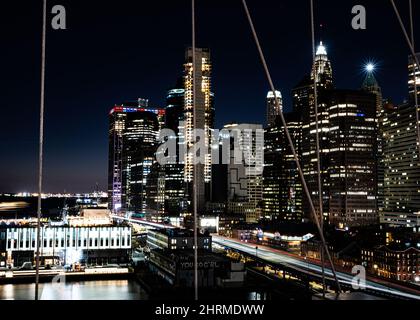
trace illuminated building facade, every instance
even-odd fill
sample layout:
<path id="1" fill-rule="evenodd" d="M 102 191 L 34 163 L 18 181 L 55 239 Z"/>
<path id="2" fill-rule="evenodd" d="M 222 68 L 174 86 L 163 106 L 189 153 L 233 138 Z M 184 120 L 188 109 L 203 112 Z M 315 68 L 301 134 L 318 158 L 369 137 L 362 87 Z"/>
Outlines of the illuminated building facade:
<path id="1" fill-rule="evenodd" d="M 246 222 L 251 223 L 258 222 L 262 216 L 263 184 L 263 170 L 259 166 L 257 162 L 253 162 L 250 158 L 246 159 L 246 157 L 254 156 L 260 147 L 257 143 L 257 134 L 263 134 L 263 129 L 262 125 L 256 124 L 229 124 L 224 126 L 224 129 L 231 130 L 231 137 L 233 140 L 231 144 L 230 161 L 227 167 L 228 213 L 245 213 L 246 218 Z M 241 161 L 237 161 L 238 152 L 242 154 Z M 249 150 L 251 153 L 245 154 L 244 150 Z"/>
<path id="2" fill-rule="evenodd" d="M 163 165 L 155 163 L 147 179 L 147 206 L 151 214 L 152 221 L 160 222 L 164 221 L 170 216 L 178 216 L 183 212 L 186 207 L 184 173 L 184 164 L 177 162 L 175 163 L 168 163 Z M 184 117 L 184 107 L 185 91 L 183 82 L 183 78 L 180 78 L 174 87 L 168 90 L 166 97 L 165 120 L 165 124 L 164 128 L 172 130 L 174 135 L 168 138 L 176 141 L 178 158 L 183 161 L 183 155 L 179 155 L 180 151 L 179 145 L 184 141 L 183 137 L 184 131 L 183 123 Z"/>
<path id="3" fill-rule="evenodd" d="M 296 163 L 285 134 L 284 126 L 281 123 L 279 118 L 274 125 L 267 127 L 265 133 L 265 155 L 264 178 L 264 189 L 263 193 L 264 205 L 264 217 L 268 219 L 298 222 L 302 220 L 302 184 L 296 168 Z M 300 114 L 296 112 L 292 112 L 284 114 L 288 129 L 297 152 L 301 154 L 302 127 Z"/>
<path id="4" fill-rule="evenodd" d="M 414 95 L 415 94 L 414 75 L 416 75 L 417 94 L 419 94 L 420 82 L 420 69 L 416 67 L 415 59 L 410 55 L 408 66 L 409 82 L 408 80 L 409 102 L 398 106 L 387 104 L 383 114 L 382 125 L 384 176 L 384 195 L 383 208 L 380 213 L 381 222 L 394 226 L 416 227 L 418 232 L 420 224 L 420 192 L 419 188 L 420 182 L 419 142 L 417 138 L 416 109 Z M 420 54 L 416 54 L 419 59 Z"/>
<path id="5" fill-rule="evenodd" d="M 315 97 L 314 92 L 314 80 L 316 80 L 317 88 L 318 116 L 318 128 L 320 148 L 320 161 L 322 190 L 323 208 L 323 217 L 325 221 L 329 215 L 329 181 L 328 177 L 329 157 L 328 135 L 330 126 L 329 120 L 328 107 L 327 92 L 333 89 L 333 79 L 331 62 L 328 58 L 326 48 L 322 42 L 321 42 L 317 49 L 310 77 L 305 78 L 293 91 L 294 107 L 294 111 L 300 111 L 302 116 L 302 160 L 303 172 L 309 189 L 311 194 L 313 203 L 318 214 L 319 208 L 318 177 L 318 163 L 317 159 Z M 303 203 L 304 210 L 309 218 L 310 210 L 308 202 L 305 196 Z"/>
<path id="6" fill-rule="evenodd" d="M 275 91 L 275 94 L 273 91 L 269 91 L 267 95 L 267 109 L 266 113 L 267 117 L 267 126 L 274 125 L 276 119 L 280 114 L 283 110 L 282 109 L 283 102 L 282 101 L 282 96 L 280 91 Z M 276 99 L 278 102 L 278 107 L 276 101 Z"/>
<path id="7" fill-rule="evenodd" d="M 166 97 L 166 106 L 165 111 L 166 109 L 165 122 L 165 128 L 173 130 L 176 134 L 183 133 L 181 129 L 180 133 L 180 126 L 184 118 L 184 108 L 185 92 L 183 78 L 180 78 L 174 87 L 168 90 Z"/>
<path id="8" fill-rule="evenodd" d="M 275 220 L 280 217 L 281 207 L 280 195 L 281 181 L 281 154 L 282 156 L 281 147 L 281 128 L 277 126 L 269 126 L 265 131 L 264 169 L 263 176 L 263 212 L 265 218 Z"/>
<path id="9" fill-rule="evenodd" d="M 370 273 L 383 278 L 414 283 L 418 285 L 420 277 L 420 249 L 413 247 L 407 247 L 403 245 L 394 245 L 386 246 L 382 245 L 371 249 L 362 249 L 362 261 L 366 264 L 367 270 Z"/>
<path id="10" fill-rule="evenodd" d="M 106 264 L 111 263 L 128 262 L 129 252 L 131 249 L 131 227 L 127 226 L 72 227 L 68 226 L 51 226 L 45 225 L 41 227 L 41 242 L 40 251 L 43 264 L 56 264 L 61 263 L 65 264 L 82 263 Z M 36 250 L 36 238 L 37 232 L 35 226 L 17 226 L 4 228 L 0 227 L 1 232 L 5 235 L 5 251 L 7 254 L 7 263 L 18 267 L 27 262 L 34 262 Z M 22 255 L 25 251 L 27 255 Z"/>
<path id="11" fill-rule="evenodd" d="M 409 78 L 408 82 L 410 101 L 414 103 L 414 94 L 415 90 L 414 79 L 414 73 L 416 78 L 417 95 L 420 96 L 420 67 L 416 65 L 415 58 L 414 60 L 413 56 L 409 56 L 408 69 Z M 420 53 L 416 53 L 416 56 L 419 61 L 420 59 Z"/>
<path id="12" fill-rule="evenodd" d="M 212 67 L 209 49 L 201 48 L 196 48 L 195 57 L 195 67 L 193 64 L 193 52 L 191 47 L 186 50 L 186 61 L 184 67 L 184 135 L 186 151 L 184 159 L 184 179 L 189 198 L 193 201 L 193 184 L 195 179 L 197 195 L 197 205 L 198 211 L 203 211 L 205 207 L 205 200 L 209 197 L 211 177 L 211 154 L 210 150 L 211 144 L 211 131 L 213 127 L 214 115 L 213 101 L 214 97 L 211 91 L 211 79 Z M 196 138 L 194 135 L 194 129 L 201 129 L 205 131 L 204 138 L 205 150 L 201 150 L 202 154 L 197 155 L 198 159 L 203 158 L 202 163 L 196 165 L 196 170 L 197 176 L 194 178 L 194 170 L 193 149 Z M 196 84 L 193 83 L 193 73 L 195 73 Z M 196 117 L 194 120 L 194 113 Z M 196 96 L 194 97 L 194 91 Z"/>
<path id="13" fill-rule="evenodd" d="M 330 127 L 328 136 L 329 148 L 329 165 L 328 169 L 329 187 L 329 198 L 330 222 L 341 228 L 375 224 L 379 222 L 377 210 L 376 146 L 377 142 L 376 129 L 376 96 L 362 91 L 340 90 L 332 90 L 329 97 L 328 110 Z"/>
<path id="14" fill-rule="evenodd" d="M 193 249 L 194 243 L 194 232 L 190 230 L 184 229 L 161 229 L 157 230 L 148 230 L 147 237 L 147 243 L 150 249 L 184 250 L 189 249 Z M 199 232 L 198 237 L 198 249 L 211 250 L 212 239 L 210 235 L 205 235 Z"/>
<path id="15" fill-rule="evenodd" d="M 41 265 L 68 265 L 77 263 L 86 264 L 105 265 L 111 263 L 129 263 L 131 247 L 131 226 L 123 224 L 114 224 L 110 215 L 110 210 L 98 208 L 81 209 L 79 216 L 65 216 L 63 220 L 47 223 L 41 222 L 40 253 Z M 0 225 L 0 253 L 4 262 L 15 267 L 19 267 L 26 263 L 34 264 L 36 251 L 37 230 L 36 223 L 30 220 L 16 220 L 10 223 Z"/>
<path id="16" fill-rule="evenodd" d="M 145 186 L 147 176 L 150 172 L 151 167 L 155 161 L 155 154 L 157 146 L 157 136 L 160 126 L 160 119 L 164 118 L 165 110 L 148 108 L 147 105 L 147 100 L 139 100 L 143 105 L 139 105 L 128 103 L 113 108 L 110 113 L 109 118 L 110 127 L 109 128 L 109 208 L 114 212 L 122 211 L 123 212 L 143 212 L 146 208 L 146 201 L 145 203 L 146 191 Z"/>
<path id="17" fill-rule="evenodd" d="M 155 162 L 150 169 L 150 171 L 146 179 L 146 195 L 145 202 L 146 200 L 147 211 L 149 214 L 148 218 L 154 222 L 162 222 L 166 219 L 165 202 L 165 175 L 164 166 L 162 166 L 157 162 Z"/>
<path id="18" fill-rule="evenodd" d="M 362 90 L 374 94 L 376 98 L 376 120 L 375 118 L 376 126 L 377 144 L 376 157 L 377 185 L 377 208 L 380 216 L 381 215 L 380 211 L 383 209 L 384 183 L 384 163 L 383 154 L 382 127 L 384 112 L 383 106 L 382 91 L 375 77 L 374 78 L 373 70 L 369 70 L 369 64 L 367 67 L 367 73 L 362 85 Z M 373 65 L 370 66 L 373 68 Z"/>
<path id="19" fill-rule="evenodd" d="M 410 227 L 419 226 L 420 204 L 420 194 L 419 190 L 420 180 L 420 165 L 417 138 L 415 108 L 410 104 L 406 104 L 399 106 L 386 108 L 383 123 L 383 146 L 384 168 L 384 207 L 381 213 L 381 222 L 395 226 L 405 226 Z"/>
<path id="20" fill-rule="evenodd" d="M 164 199 L 165 212 L 170 216 L 178 216 L 185 208 L 185 196 L 186 192 L 184 178 L 184 163 L 171 163 L 164 166 L 165 190 L 165 201 Z M 180 152 L 179 147 L 180 143 L 184 140 L 183 136 L 184 130 L 183 124 L 184 118 L 184 110 L 185 92 L 183 80 L 182 78 L 177 81 L 176 86 L 168 91 L 166 99 L 166 128 L 173 130 L 177 136 L 172 138 L 177 139 L 177 155 Z"/>
<path id="21" fill-rule="evenodd" d="M 376 117 L 381 104 L 380 90 L 377 83 L 368 78 L 364 85 L 364 91 L 336 90 L 333 87 L 332 67 L 327 55 L 326 47 L 321 42 L 317 49 L 310 77 L 306 77 L 293 90 L 294 110 L 302 115 L 302 131 L 301 154 L 303 171 L 312 199 L 316 211 L 319 213 L 318 170 L 314 81 L 317 85 L 318 125 L 322 195 L 323 219 L 339 227 L 359 226 L 373 224 L 378 222 L 377 208 L 377 164 L 378 142 Z M 305 218 L 309 218 L 310 208 L 307 199 L 303 196 L 303 210 Z"/>

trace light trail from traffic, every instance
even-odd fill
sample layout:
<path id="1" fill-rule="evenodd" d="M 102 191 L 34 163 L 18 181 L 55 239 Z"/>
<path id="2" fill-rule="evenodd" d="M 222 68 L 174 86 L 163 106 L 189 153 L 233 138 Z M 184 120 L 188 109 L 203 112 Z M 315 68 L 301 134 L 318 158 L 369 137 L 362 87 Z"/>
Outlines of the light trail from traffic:
<path id="1" fill-rule="evenodd" d="M 303 260 L 288 253 L 265 246 L 242 242 L 232 239 L 223 237 L 213 234 L 212 237 L 212 242 L 218 245 L 234 249 L 241 252 L 257 257 L 270 263 L 282 265 L 307 274 L 315 273 L 317 276 L 322 274 L 322 267 L 307 260 Z M 381 292 L 403 298 L 420 300 L 420 295 L 411 294 L 404 291 L 392 288 L 375 281 L 366 279 L 366 288 L 374 291 Z M 174 226 L 152 222 L 140 219 L 131 219 L 113 215 L 113 219 L 122 220 L 132 223 L 147 225 L 148 226 L 162 229 L 167 228 L 175 228 Z M 337 272 L 340 283 L 351 285 L 354 275 L 342 272 Z M 331 270 L 326 266 L 325 271 L 326 276 L 331 277 L 333 276 Z"/>
<path id="2" fill-rule="evenodd" d="M 260 245 L 246 243 L 215 235 L 213 235 L 212 240 L 216 244 L 243 252 L 252 256 L 256 256 L 260 259 L 265 260 L 268 262 L 285 266 L 304 273 L 309 273 L 313 272 L 319 275 L 322 273 L 322 267 L 307 260 L 302 260 L 289 254 L 283 253 L 279 250 Z M 410 299 L 420 300 L 420 296 L 411 294 L 403 291 L 392 288 L 371 280 L 366 280 L 366 288 L 369 289 Z M 341 272 L 336 272 L 341 283 L 351 285 L 354 275 Z M 325 271 L 327 276 L 332 277 L 332 271 L 326 266 Z"/>

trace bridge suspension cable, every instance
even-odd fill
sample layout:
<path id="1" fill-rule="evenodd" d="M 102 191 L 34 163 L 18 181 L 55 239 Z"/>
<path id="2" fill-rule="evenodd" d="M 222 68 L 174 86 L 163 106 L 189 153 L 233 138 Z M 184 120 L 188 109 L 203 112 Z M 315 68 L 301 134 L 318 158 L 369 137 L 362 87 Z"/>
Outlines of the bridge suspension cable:
<path id="1" fill-rule="evenodd" d="M 330 264 L 331 268 L 337 287 L 337 291 L 341 293 L 341 288 L 330 253 L 326 244 L 325 238 L 313 203 L 312 198 L 307 185 L 297 153 L 292 140 L 282 111 L 280 107 L 278 99 L 275 99 L 276 106 L 280 111 L 279 115 L 283 126 L 284 126 L 287 139 L 295 160 L 296 164 L 305 194 L 308 200 L 311 212 L 314 218 L 322 243 Z M 266 76 L 269 83 L 270 89 L 275 93 L 275 87 L 261 46 L 259 40 L 258 36 L 255 29 L 254 24 L 247 5 L 246 0 L 242 0 L 242 2 L 253 37 L 258 50 L 261 62 L 265 71 Z"/>
<path id="2" fill-rule="evenodd" d="M 323 231 L 324 218 L 323 217 L 323 199 L 321 177 L 322 174 L 321 169 L 320 142 L 319 135 L 319 127 L 318 104 L 318 97 L 317 78 L 315 74 L 313 78 L 314 94 L 315 123 L 316 137 L 316 145 L 317 167 L 317 180 L 318 186 L 319 218 L 320 227 Z M 312 49 L 313 62 L 315 61 L 316 55 L 315 32 L 314 7 L 314 1 L 310 0 L 311 22 Z M 323 296 L 325 296 L 326 284 L 325 286 L 324 251 L 322 246 L 320 250 L 322 274 Z"/>
<path id="3" fill-rule="evenodd" d="M 46 53 L 46 22 L 47 0 L 43 0 L 43 29 L 42 34 L 41 73 L 41 90 L 40 95 L 41 99 L 40 103 L 39 132 L 39 147 L 38 190 L 37 217 L 37 228 L 36 251 L 36 265 L 35 288 L 35 300 L 39 300 L 39 276 L 40 256 L 41 228 L 40 223 L 42 207 L 42 193 L 43 171 L 43 153 L 44 131 L 44 119 L 45 97 L 45 75 Z"/>
<path id="4" fill-rule="evenodd" d="M 414 99 L 416 118 L 417 140 L 417 144 L 420 156 L 420 128 L 419 123 L 420 119 L 418 109 L 418 103 L 417 82 L 416 69 L 420 67 L 420 63 L 415 51 L 414 33 L 413 10 L 413 5 L 411 0 L 409 0 L 409 11 L 410 19 L 411 39 L 403 22 L 399 11 L 394 1 L 395 0 L 390 0 L 395 13 L 399 22 L 401 28 L 410 50 L 413 58 L 413 70 L 414 92 Z"/>
<path id="5" fill-rule="evenodd" d="M 193 208 L 194 242 L 194 296 L 196 301 L 198 301 L 198 235 L 198 220 L 197 212 L 198 206 L 198 194 L 197 181 L 198 177 L 197 168 L 197 163 L 196 158 L 197 156 L 195 148 L 193 148 L 194 153 L 192 159 L 193 157 Z M 193 110 L 193 118 L 194 130 L 198 128 L 197 127 L 196 106 L 196 31 L 195 4 L 195 0 L 192 0 L 192 63 L 193 65 L 191 69 L 193 74 L 192 78 Z M 194 142 L 196 139 L 196 135 L 194 131 Z"/>

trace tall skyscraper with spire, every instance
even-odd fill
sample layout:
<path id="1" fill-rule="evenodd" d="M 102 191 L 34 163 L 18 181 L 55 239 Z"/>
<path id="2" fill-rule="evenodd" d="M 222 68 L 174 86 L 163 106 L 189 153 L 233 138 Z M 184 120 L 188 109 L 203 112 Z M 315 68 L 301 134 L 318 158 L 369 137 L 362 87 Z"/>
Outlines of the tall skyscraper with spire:
<path id="1" fill-rule="evenodd" d="M 377 208 L 380 216 L 383 208 L 384 194 L 384 169 L 383 146 L 382 136 L 383 134 L 383 125 L 384 115 L 383 102 L 382 91 L 374 75 L 374 64 L 370 63 L 365 66 L 366 75 L 364 80 L 362 84 L 362 90 L 371 93 L 375 95 L 376 101 L 376 119 L 375 119 L 377 138 L 377 150 L 375 151 L 376 157 L 377 183 Z"/>
<path id="2" fill-rule="evenodd" d="M 314 82 L 316 83 L 317 89 L 318 128 L 320 147 L 320 156 L 321 178 L 323 197 L 323 215 L 325 219 L 329 214 L 329 181 L 328 176 L 329 154 L 328 135 L 330 127 L 329 124 L 329 116 L 327 106 L 327 91 L 333 89 L 333 75 L 332 66 L 327 54 L 326 46 L 321 41 L 317 49 L 314 61 L 313 61 L 310 78 L 306 78 L 295 88 L 293 93 L 296 111 L 300 111 L 302 115 L 302 160 L 304 175 L 311 193 L 315 208 L 319 209 L 317 156 L 315 98 Z M 304 199 L 304 212 L 310 213 L 307 199 Z"/>
<path id="3" fill-rule="evenodd" d="M 362 89 L 365 91 L 375 94 L 376 98 L 376 110 L 377 114 L 380 114 L 382 110 L 382 91 L 374 75 L 374 65 L 370 63 L 365 67 L 366 71 L 366 75 L 364 80 L 362 84 Z"/>
<path id="4" fill-rule="evenodd" d="M 301 113 L 302 123 L 302 151 L 301 155 L 303 171 L 315 209 L 319 213 L 318 162 L 319 161 L 322 191 L 323 220 L 341 228 L 373 224 L 377 222 L 376 201 L 377 196 L 376 179 L 376 165 L 375 156 L 377 140 L 375 119 L 376 115 L 376 96 L 369 92 L 350 90 L 334 90 L 332 68 L 325 45 L 321 42 L 317 49 L 310 75 L 306 77 L 293 90 L 294 111 Z M 303 212 L 309 217 L 310 210 L 308 200 L 304 196 L 303 201 Z M 317 126 L 319 138 L 319 160 L 317 156 Z M 315 99 L 315 84 L 317 94 Z"/>
<path id="5" fill-rule="evenodd" d="M 317 83 L 319 87 L 327 89 L 331 88 L 333 85 L 333 75 L 331 63 L 328 57 L 326 47 L 321 40 L 317 49 L 315 58 L 313 63 L 311 75 L 313 81 L 315 77 Z"/>
<path id="6" fill-rule="evenodd" d="M 280 114 L 283 111 L 282 106 L 283 105 L 281 92 L 276 90 L 275 92 L 271 91 L 268 92 L 267 97 L 267 109 L 266 113 L 267 119 L 267 126 L 271 126 L 275 124 L 276 119 Z M 277 99 L 278 103 L 277 105 L 276 101 Z"/>
<path id="7" fill-rule="evenodd" d="M 191 48 L 186 49 L 186 61 L 184 65 L 184 135 L 186 151 L 184 159 L 184 180 L 186 183 L 187 191 L 192 204 L 193 200 L 193 183 L 196 182 L 197 200 L 197 207 L 199 212 L 203 211 L 205 207 L 205 202 L 210 190 L 211 176 L 211 133 L 214 123 L 213 93 L 211 91 L 211 79 L 212 67 L 210 55 L 210 50 L 206 48 L 196 48 L 195 54 Z M 194 134 L 194 129 L 200 129 L 205 131 L 204 140 L 205 150 L 201 150 L 203 154 L 197 156 L 198 159 L 202 157 L 204 161 L 196 165 L 196 175 L 194 175 L 194 145 L 197 139 Z M 195 61 L 196 65 L 193 65 L 193 53 L 195 56 Z M 194 72 L 196 81 L 194 84 L 193 77 Z M 194 91 L 196 96 L 194 97 Z"/>

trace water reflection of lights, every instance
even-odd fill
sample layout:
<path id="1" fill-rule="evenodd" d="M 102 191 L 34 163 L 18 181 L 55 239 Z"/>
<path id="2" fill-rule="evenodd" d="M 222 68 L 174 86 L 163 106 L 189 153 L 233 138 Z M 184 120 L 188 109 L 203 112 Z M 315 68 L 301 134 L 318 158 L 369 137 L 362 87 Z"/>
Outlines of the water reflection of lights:
<path id="1" fill-rule="evenodd" d="M 12 284 L 8 284 L 3 286 L 4 299 L 7 300 L 12 300 L 14 298 L 15 288 Z"/>
<path id="2" fill-rule="evenodd" d="M 101 280 L 97 281 L 63 282 L 50 283 L 52 282 L 40 284 L 40 296 L 41 300 L 139 300 L 146 299 L 147 295 L 135 281 L 127 280 Z M 34 284 L 13 284 L 0 286 L 0 300 L 33 300 L 34 296 Z"/>

